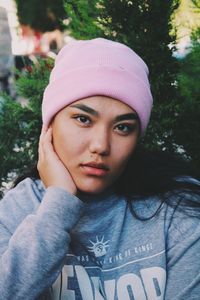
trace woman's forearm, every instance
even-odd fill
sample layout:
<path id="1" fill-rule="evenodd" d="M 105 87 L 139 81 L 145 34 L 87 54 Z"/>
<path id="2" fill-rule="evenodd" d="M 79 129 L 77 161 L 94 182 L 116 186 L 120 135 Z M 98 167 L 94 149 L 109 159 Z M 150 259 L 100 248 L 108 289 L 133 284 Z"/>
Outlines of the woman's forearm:
<path id="1" fill-rule="evenodd" d="M 51 187 L 47 189 L 42 202 L 37 211 L 33 214 L 29 214 L 17 228 L 13 235 L 9 237 L 9 233 L 6 229 L 6 224 L 0 225 L 1 237 L 1 249 L 5 251 L 1 253 L 0 264 L 0 292 L 2 299 L 6 300 L 11 299 L 19 300 L 26 299 L 35 299 L 55 281 L 64 264 L 65 256 L 67 253 L 70 240 L 69 233 L 80 217 L 82 205 L 83 205 L 79 199 L 58 188 Z"/>

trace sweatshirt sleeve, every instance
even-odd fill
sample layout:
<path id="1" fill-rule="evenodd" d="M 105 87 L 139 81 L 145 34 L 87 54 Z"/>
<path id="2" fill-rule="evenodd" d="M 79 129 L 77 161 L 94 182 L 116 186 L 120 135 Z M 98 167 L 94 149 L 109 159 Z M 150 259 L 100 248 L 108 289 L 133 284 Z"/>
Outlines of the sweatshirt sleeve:
<path id="1" fill-rule="evenodd" d="M 165 296 L 165 300 L 180 300 L 187 299 L 200 300 L 200 221 L 199 217 L 192 216 L 187 214 L 180 211 L 174 213 L 168 233 L 167 246 L 167 278 Z"/>
<path id="2" fill-rule="evenodd" d="M 18 192 L 12 192 L 5 197 L 8 199 L 3 199 L 0 208 L 0 291 L 1 299 L 8 300 L 14 299 L 17 300 L 28 299 L 30 300 L 35 299 L 55 281 L 62 268 L 68 250 L 70 239 L 70 231 L 79 219 L 83 208 L 83 203 L 76 197 L 59 188 L 53 187 L 49 187 L 45 193 L 41 205 L 30 204 L 31 208 L 27 206 L 29 202 L 28 195 Z M 23 213 L 19 207 L 22 207 L 24 201 Z M 22 199 L 19 199 L 20 194 Z M 24 210 L 26 215 L 24 217 Z"/>

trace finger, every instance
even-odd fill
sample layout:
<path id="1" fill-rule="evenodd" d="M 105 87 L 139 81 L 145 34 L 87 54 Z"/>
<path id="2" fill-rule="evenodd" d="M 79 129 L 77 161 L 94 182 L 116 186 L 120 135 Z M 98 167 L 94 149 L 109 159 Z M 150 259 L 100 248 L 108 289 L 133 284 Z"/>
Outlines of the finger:
<path id="1" fill-rule="evenodd" d="M 43 155 L 47 158 L 50 159 L 50 157 L 55 159 L 55 158 L 59 159 L 58 158 L 54 150 L 54 148 L 52 142 L 52 129 L 50 126 L 47 131 L 45 135 L 44 136 L 42 146 Z"/>
<path id="2" fill-rule="evenodd" d="M 45 144 L 52 145 L 52 129 L 50 126 L 44 135 L 43 142 Z"/>
<path id="3" fill-rule="evenodd" d="M 46 134 L 48 130 L 48 129 L 45 124 L 44 126 L 43 124 L 40 135 L 40 140 L 44 139 L 43 138 Z"/>
<path id="4" fill-rule="evenodd" d="M 48 129 L 46 125 L 43 125 L 41 131 L 41 133 L 39 139 L 38 151 L 39 159 L 43 158 L 43 148 L 42 146 L 45 134 L 46 134 L 47 130 Z"/>
<path id="5" fill-rule="evenodd" d="M 47 132 L 48 128 L 48 126 L 44 124 L 43 123 L 41 132 L 44 133 L 42 132 Z"/>

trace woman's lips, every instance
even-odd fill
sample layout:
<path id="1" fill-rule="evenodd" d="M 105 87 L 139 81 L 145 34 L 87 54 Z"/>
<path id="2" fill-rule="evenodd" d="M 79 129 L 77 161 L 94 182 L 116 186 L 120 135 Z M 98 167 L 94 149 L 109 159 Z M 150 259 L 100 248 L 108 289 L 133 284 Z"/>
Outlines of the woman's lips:
<path id="1" fill-rule="evenodd" d="M 108 173 L 109 169 L 108 166 L 107 166 L 103 164 L 92 163 L 88 163 L 86 164 L 81 164 L 82 169 L 85 174 L 88 175 L 98 176 L 102 177 L 100 176 L 104 176 Z"/>

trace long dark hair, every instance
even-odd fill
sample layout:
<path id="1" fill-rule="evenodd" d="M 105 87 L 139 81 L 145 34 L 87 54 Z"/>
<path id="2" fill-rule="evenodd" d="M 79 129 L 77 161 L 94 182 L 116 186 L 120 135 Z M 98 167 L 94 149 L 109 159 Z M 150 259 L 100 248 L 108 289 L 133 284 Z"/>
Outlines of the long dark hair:
<path id="1" fill-rule="evenodd" d="M 144 198 L 146 199 L 153 196 L 160 200 L 160 208 L 164 202 L 171 206 L 177 207 L 190 214 L 200 216 L 200 175 L 191 167 L 190 163 L 173 154 L 168 153 L 164 151 L 153 151 L 144 149 L 142 146 L 137 146 L 124 172 L 118 179 L 115 185 L 116 193 L 125 195 L 132 214 L 136 216 L 133 206 L 134 201 L 140 200 Z M 27 172 L 15 179 L 14 186 L 27 177 L 34 179 L 39 179 L 40 177 L 36 165 Z M 160 210 L 158 209 L 154 215 Z"/>
<path id="2" fill-rule="evenodd" d="M 125 171 L 118 180 L 116 187 L 118 193 L 126 195 L 126 196 L 131 212 L 135 215 L 133 207 L 133 202 L 144 198 L 155 197 L 160 200 L 160 208 L 164 202 L 171 206 L 182 210 L 189 214 L 193 215 L 200 216 L 200 174 L 194 169 L 189 161 L 186 161 L 178 155 L 172 154 L 165 151 L 152 150 L 147 150 L 140 146 L 138 146 L 134 152 L 129 162 Z M 160 210 L 158 209 L 154 215 Z"/>

